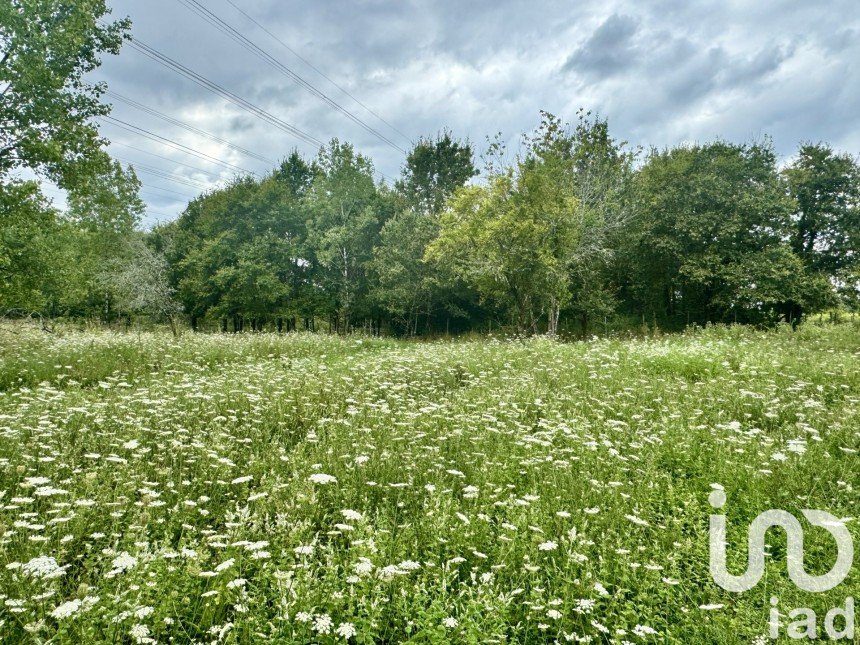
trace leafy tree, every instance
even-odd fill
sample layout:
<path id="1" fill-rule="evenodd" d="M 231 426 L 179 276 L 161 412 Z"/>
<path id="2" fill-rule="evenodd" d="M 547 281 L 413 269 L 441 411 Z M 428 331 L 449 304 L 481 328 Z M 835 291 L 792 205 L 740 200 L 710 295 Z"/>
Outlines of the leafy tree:
<path id="1" fill-rule="evenodd" d="M 100 65 L 100 55 L 104 53 L 116 54 L 131 24 L 126 18 L 105 26 L 100 21 L 108 12 L 105 0 L 9 0 L 0 5 L 0 152 L 0 182 L 10 171 L 25 168 L 50 179 L 64 188 L 75 189 L 83 178 L 103 170 L 107 157 L 102 151 L 102 140 L 90 119 L 109 113 L 109 106 L 100 103 L 99 98 L 105 87 L 86 83 L 83 76 Z"/>
<path id="2" fill-rule="evenodd" d="M 428 326 L 433 311 L 434 300 L 438 290 L 438 283 L 432 267 L 424 261 L 426 248 L 438 234 L 438 222 L 436 218 L 420 214 L 412 210 L 403 210 L 385 223 L 380 232 L 379 244 L 373 249 L 373 257 L 369 265 L 369 270 L 373 280 L 372 294 L 386 313 L 392 317 L 397 327 L 410 335 L 417 334 L 420 315 L 425 314 Z"/>
<path id="3" fill-rule="evenodd" d="M 456 310 L 453 303 L 458 299 L 455 291 L 463 285 L 451 285 L 447 290 L 435 274 L 433 266 L 424 261 L 427 246 L 439 233 L 439 216 L 451 195 L 477 173 L 473 161 L 473 152 L 469 143 L 455 140 L 447 131 L 434 140 L 421 139 L 408 154 L 402 177 L 395 187 L 401 199 L 395 201 L 395 207 L 399 212 L 383 226 L 369 266 L 370 275 L 373 281 L 372 293 L 375 300 L 393 320 L 398 328 L 413 336 L 417 333 L 420 315 L 425 317 L 425 328 L 429 330 L 433 316 L 440 308 L 449 313 Z"/>
<path id="4" fill-rule="evenodd" d="M 554 252 L 550 219 L 543 216 L 547 210 L 523 208 L 523 197 L 518 194 L 513 169 L 505 173 L 491 178 L 487 186 L 468 186 L 458 191 L 450 202 L 450 209 L 442 215 L 440 236 L 427 248 L 427 257 L 441 269 L 473 287 L 485 299 L 495 302 L 509 311 L 511 323 L 519 333 L 537 331 L 539 313 L 556 292 L 561 262 Z"/>
<path id="5" fill-rule="evenodd" d="M 791 195 L 797 203 L 793 215 L 792 247 L 795 253 L 802 258 L 809 268 L 835 276 L 839 271 L 860 261 L 860 167 L 857 160 L 846 154 L 837 154 L 830 146 L 806 144 L 800 147 L 797 159 L 783 171 Z"/>
<path id="6" fill-rule="evenodd" d="M 796 159 L 783 172 L 789 191 L 796 203 L 791 240 L 793 251 L 802 258 L 808 271 L 819 272 L 832 280 L 839 298 L 849 309 L 856 310 L 860 301 L 860 181 L 860 163 L 848 154 L 838 154 L 827 144 L 803 144 Z"/>
<path id="7" fill-rule="evenodd" d="M 158 251 L 147 244 L 142 237 L 137 236 L 131 242 L 125 258 L 114 263 L 102 276 L 103 284 L 113 293 L 118 311 L 130 314 L 148 315 L 157 321 L 167 321 L 175 337 L 178 335 L 177 317 L 182 311 L 182 307 L 175 297 L 175 290 L 170 285 L 170 276 L 168 263 L 164 253 Z"/>
<path id="8" fill-rule="evenodd" d="M 484 297 L 510 311 L 512 323 L 519 332 L 537 333 L 541 319 L 545 319 L 547 333 L 557 334 L 561 312 L 572 305 L 578 308 L 585 326 L 587 316 L 610 307 L 613 301 L 603 285 L 601 269 L 610 255 L 609 232 L 622 223 L 621 192 L 629 172 L 629 158 L 609 136 L 606 123 L 582 113 L 579 125 L 572 131 L 551 114 L 542 113 L 542 123 L 534 135 L 526 140 L 526 152 L 511 166 L 493 160 L 488 186 L 462 189 L 451 199 L 449 212 L 443 215 L 439 239 L 429 246 L 428 257 L 443 269 L 472 286 Z"/>
<path id="9" fill-rule="evenodd" d="M 308 194 L 308 248 L 311 252 L 315 278 L 329 296 L 335 318 L 334 327 L 344 332 L 350 331 L 354 314 L 367 290 L 365 271 L 377 235 L 382 223 L 379 218 L 376 187 L 373 180 L 373 166 L 369 159 L 355 152 L 352 146 L 335 139 L 319 153 L 317 164 L 319 169 Z"/>
<path id="10" fill-rule="evenodd" d="M 637 242 L 629 249 L 634 298 L 651 314 L 676 323 L 719 321 L 759 322 L 777 315 L 797 321 L 797 312 L 820 301 L 824 294 L 816 293 L 813 297 L 800 288 L 801 284 L 820 285 L 807 271 L 793 273 L 786 268 L 799 266 L 791 257 L 787 242 L 794 201 L 786 194 L 778 176 L 773 150 L 769 144 L 741 145 L 718 142 L 709 144 L 679 147 L 661 152 L 653 151 L 638 177 Z M 780 262 L 773 276 L 756 268 L 765 257 Z"/>
<path id="11" fill-rule="evenodd" d="M 462 142 L 454 139 L 450 132 L 444 131 L 433 140 L 421 138 L 407 155 L 401 179 L 397 183 L 397 189 L 406 199 L 411 209 L 418 213 L 438 215 L 443 209 L 447 200 L 456 189 L 464 185 L 479 173 L 474 165 L 474 154 L 472 146 L 468 141 Z"/>
<path id="12" fill-rule="evenodd" d="M 46 294 L 48 283 L 58 269 L 56 236 L 60 228 L 56 211 L 50 207 L 40 192 L 37 182 L 20 182 L 0 183 L 0 315 L 14 309 L 23 313 L 41 311 L 47 304 L 48 298 Z"/>
<path id="13" fill-rule="evenodd" d="M 84 315 L 97 314 L 109 322 L 117 313 L 109 282 L 104 280 L 105 268 L 119 266 L 127 261 L 132 239 L 146 206 L 139 197 L 140 182 L 132 168 L 125 169 L 117 162 L 109 162 L 105 173 L 83 177 L 78 189 L 69 193 L 67 219 L 74 229 L 67 234 L 76 240 L 74 245 L 65 249 L 73 255 L 69 262 L 73 267 L 74 284 L 68 285 L 60 297 L 58 308 Z"/>

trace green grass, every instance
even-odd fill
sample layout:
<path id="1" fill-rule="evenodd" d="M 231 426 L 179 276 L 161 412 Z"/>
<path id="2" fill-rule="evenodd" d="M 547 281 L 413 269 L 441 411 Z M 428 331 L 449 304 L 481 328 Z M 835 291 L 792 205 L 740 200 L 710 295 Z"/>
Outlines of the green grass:
<path id="1" fill-rule="evenodd" d="M 784 537 L 773 531 L 767 575 L 755 589 L 739 595 L 718 588 L 708 574 L 708 496 L 713 483 L 726 487 L 733 572 L 744 569 L 746 525 L 763 510 L 817 508 L 843 518 L 856 516 L 860 481 L 860 326 L 845 324 L 766 332 L 722 327 L 653 339 L 562 344 L 543 339 L 411 342 L 304 335 L 166 335 L 83 332 L 49 335 L 12 327 L 0 331 L 0 642 L 122 642 L 344 642 L 352 626 L 351 642 L 437 642 L 748 643 L 766 634 L 771 595 L 779 596 L 781 611 L 804 605 L 823 613 L 860 591 L 857 572 L 828 594 L 804 594 L 786 577 Z M 807 571 L 829 570 L 835 550 L 826 532 L 807 527 Z M 313 483 L 315 473 L 337 478 L 331 483 Z"/>

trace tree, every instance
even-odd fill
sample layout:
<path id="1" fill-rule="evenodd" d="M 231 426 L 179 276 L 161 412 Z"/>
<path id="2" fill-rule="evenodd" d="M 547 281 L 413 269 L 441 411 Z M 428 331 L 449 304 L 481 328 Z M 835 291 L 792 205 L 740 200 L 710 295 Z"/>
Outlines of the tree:
<path id="1" fill-rule="evenodd" d="M 676 324 L 715 322 L 766 322 L 779 315 L 796 323 L 800 313 L 826 296 L 815 289 L 812 295 L 801 285 L 822 286 L 808 271 L 794 271 L 803 265 L 794 261 L 787 243 L 794 203 L 781 184 L 771 144 L 741 145 L 717 142 L 704 145 L 683 146 L 663 151 L 653 151 L 638 175 L 636 242 L 628 250 L 628 291 L 644 312 Z M 778 268 L 758 265 L 765 260 L 778 262 Z"/>
<path id="2" fill-rule="evenodd" d="M 427 258 L 443 271 L 471 286 L 486 300 L 491 300 L 508 311 L 510 321 L 518 333 L 537 333 L 539 312 L 560 296 L 559 276 L 563 274 L 563 268 L 554 239 L 564 235 L 552 229 L 555 212 L 540 206 L 529 208 L 532 194 L 527 197 L 518 192 L 513 168 L 492 178 L 487 186 L 467 186 L 456 192 L 442 218 L 439 237 L 427 248 Z"/>
<path id="3" fill-rule="evenodd" d="M 118 312 L 114 306 L 113 293 L 104 279 L 105 267 L 119 266 L 128 260 L 132 240 L 146 206 L 139 196 L 140 182 L 131 167 L 125 169 L 119 162 L 110 161 L 105 172 L 82 178 L 77 190 L 69 192 L 68 209 L 65 218 L 72 228 L 68 233 L 76 242 L 65 249 L 73 255 L 69 263 L 73 266 L 74 284 L 68 284 L 59 297 L 58 308 L 84 315 L 97 314 L 109 322 Z"/>
<path id="4" fill-rule="evenodd" d="M 150 246 L 138 235 L 131 243 L 125 258 L 113 264 L 101 277 L 105 287 L 113 293 L 118 310 L 130 314 L 139 314 L 151 316 L 157 321 L 162 320 L 167 321 L 174 335 L 178 335 L 177 317 L 182 311 L 182 306 L 175 298 L 175 291 L 170 285 L 168 264 L 165 255 Z"/>
<path id="5" fill-rule="evenodd" d="M 839 154 L 826 144 L 803 144 L 800 149 L 796 160 L 784 169 L 783 174 L 796 205 L 792 218 L 791 244 L 794 251 L 803 261 L 807 271 L 816 272 L 828 277 L 836 287 L 839 296 L 848 308 L 855 309 L 860 298 L 860 281 L 856 278 L 860 271 L 860 163 L 848 154 Z"/>
<path id="6" fill-rule="evenodd" d="M 75 189 L 84 178 L 103 169 L 108 159 L 101 149 L 103 142 L 90 119 L 110 113 L 110 107 L 99 102 L 105 87 L 85 83 L 84 76 L 100 65 L 100 55 L 104 53 L 116 54 L 130 26 L 128 18 L 105 26 L 100 21 L 108 12 L 105 0 L 9 0 L 0 5 L 0 160 L 0 181 L 12 171 L 25 168 L 48 178 L 64 188 Z"/>
<path id="7" fill-rule="evenodd" d="M 473 161 L 473 152 L 470 143 L 454 140 L 449 132 L 444 132 L 434 140 L 421 139 L 408 154 L 401 178 L 396 185 L 397 195 L 393 197 L 397 214 L 383 226 L 369 266 L 370 275 L 373 281 L 372 294 L 375 300 L 393 320 L 398 328 L 410 335 L 417 334 L 419 317 L 423 315 L 425 319 L 425 328 L 429 330 L 434 313 L 441 308 L 451 313 L 456 294 L 444 289 L 432 266 L 423 260 L 427 247 L 439 233 L 439 216 L 451 195 L 477 174 Z"/>
<path id="8" fill-rule="evenodd" d="M 27 313 L 41 311 L 47 303 L 47 285 L 58 269 L 56 236 L 59 232 L 58 214 L 48 204 L 41 194 L 37 182 L 20 182 L 0 183 L 0 316 L 11 310 Z"/>
<path id="9" fill-rule="evenodd" d="M 462 142 L 453 138 L 450 132 L 445 131 L 436 136 L 435 140 L 421 138 L 408 154 L 401 178 L 397 183 L 396 188 L 405 198 L 410 208 L 417 213 L 437 215 L 442 211 L 447 200 L 456 189 L 464 185 L 479 173 L 474 165 L 474 154 L 472 146 L 468 141 Z"/>
<path id="10" fill-rule="evenodd" d="M 438 284 L 432 266 L 424 262 L 426 248 L 438 234 L 438 221 L 434 217 L 420 214 L 412 210 L 403 210 L 385 223 L 380 232 L 379 243 L 373 250 L 373 257 L 369 264 L 369 272 L 373 279 L 372 294 L 375 300 L 394 321 L 397 327 L 409 335 L 417 334 L 420 315 L 425 314 L 428 327 Z"/>
<path id="11" fill-rule="evenodd" d="M 488 167 L 489 179 L 487 187 L 466 187 L 456 193 L 442 219 L 439 238 L 428 247 L 428 256 L 438 267 L 475 288 L 484 299 L 492 300 L 509 312 L 511 321 L 518 332 L 536 333 L 543 318 L 548 334 L 557 334 L 562 310 L 575 305 L 586 329 L 587 317 L 610 306 L 613 299 L 603 283 L 601 269 L 610 255 L 609 234 L 623 222 L 622 194 L 629 172 L 630 157 L 609 137 L 607 123 L 581 112 L 579 125 L 572 131 L 554 116 L 544 111 L 539 129 L 525 141 L 526 151 L 512 166 L 495 161 Z M 504 156 L 501 148 L 495 147 L 496 157 Z"/>
<path id="12" fill-rule="evenodd" d="M 321 151 L 317 160 L 318 171 L 307 196 L 308 218 L 308 248 L 312 253 L 314 275 L 330 297 L 335 317 L 335 328 L 345 333 L 351 330 L 353 316 L 366 290 L 365 266 L 370 258 L 375 239 L 382 224 L 378 215 L 377 191 L 373 179 L 373 166 L 369 159 L 355 152 L 352 146 L 334 139 Z"/>
<path id="13" fill-rule="evenodd" d="M 799 150 L 797 159 L 783 171 L 791 195 L 797 204 L 793 214 L 792 248 L 810 268 L 834 275 L 841 269 L 858 262 L 860 250 L 860 164 L 848 154 L 836 154 L 829 145 L 804 144 Z"/>

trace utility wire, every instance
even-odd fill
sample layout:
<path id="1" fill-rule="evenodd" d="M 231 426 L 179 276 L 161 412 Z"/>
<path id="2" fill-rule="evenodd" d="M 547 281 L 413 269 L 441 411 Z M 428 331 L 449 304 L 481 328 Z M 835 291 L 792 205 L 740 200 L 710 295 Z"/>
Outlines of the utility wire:
<path id="1" fill-rule="evenodd" d="M 111 90 L 107 90 L 105 95 L 118 100 L 146 113 L 161 119 L 171 124 L 182 128 L 186 130 L 222 144 L 235 151 L 273 166 L 278 162 L 274 161 L 245 148 L 232 143 L 218 136 L 205 131 L 192 125 L 174 118 L 146 105 L 117 93 Z"/>
<path id="2" fill-rule="evenodd" d="M 256 173 L 206 154 L 140 127 L 129 123 L 111 116 L 96 117 L 102 121 L 113 125 L 165 145 L 205 160 L 242 173 L 258 176 Z"/>
<path id="3" fill-rule="evenodd" d="M 404 149 L 348 110 L 272 56 L 214 13 L 205 7 L 197 0 L 177 0 L 182 4 L 237 42 L 246 49 L 256 55 L 325 103 L 345 116 L 368 132 L 396 150 L 406 154 Z"/>
<path id="4" fill-rule="evenodd" d="M 158 186 L 151 185 L 147 185 L 140 190 L 143 192 L 146 190 L 157 190 L 172 194 L 177 195 L 188 201 L 191 201 L 195 199 L 199 196 L 192 196 Z"/>
<path id="5" fill-rule="evenodd" d="M 230 5 L 246 18 L 306 65 L 323 78 L 388 127 L 407 141 L 411 141 L 410 137 L 397 128 L 361 101 L 346 89 L 324 73 L 309 61 L 293 49 L 256 19 L 247 13 L 239 6 L 231 0 L 225 0 Z"/>
<path id="6" fill-rule="evenodd" d="M 274 126 L 306 142 L 318 147 L 324 145 L 318 139 L 237 95 L 151 47 L 138 38 L 134 38 L 128 43 L 132 48 L 210 91 L 221 96 L 232 103 Z"/>
<path id="7" fill-rule="evenodd" d="M 215 172 L 172 159 L 166 156 L 156 154 L 134 146 L 117 141 L 110 141 L 110 145 L 117 145 L 170 162 L 170 163 L 188 168 L 197 172 L 206 174 L 221 180 L 222 178 L 220 174 Z M 138 163 L 136 162 L 130 162 L 126 161 L 126 163 Z"/>
<path id="8" fill-rule="evenodd" d="M 190 187 L 205 190 L 209 190 L 211 186 L 199 181 L 193 179 L 182 177 L 178 177 L 164 170 L 124 159 L 119 156 L 114 158 L 134 168 L 135 172 L 142 172 Z"/>

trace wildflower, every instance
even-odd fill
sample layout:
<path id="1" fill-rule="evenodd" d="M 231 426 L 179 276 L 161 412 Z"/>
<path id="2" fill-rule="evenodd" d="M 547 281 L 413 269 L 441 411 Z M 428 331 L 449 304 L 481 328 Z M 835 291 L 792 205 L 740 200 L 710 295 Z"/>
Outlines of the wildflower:
<path id="1" fill-rule="evenodd" d="M 140 624 L 136 624 L 131 628 L 129 633 L 136 643 L 140 644 L 149 643 L 155 643 L 156 641 L 150 637 L 150 631 L 147 626 Z"/>
<path id="2" fill-rule="evenodd" d="M 63 495 L 68 493 L 68 491 L 63 489 L 55 488 L 48 486 L 43 486 L 34 490 L 33 494 L 39 497 L 46 497 L 58 495 Z"/>
<path id="3" fill-rule="evenodd" d="M 235 559 L 231 558 L 214 567 L 216 572 L 222 572 L 232 567 L 235 562 Z"/>
<path id="4" fill-rule="evenodd" d="M 352 623 L 344 622 L 339 625 L 335 631 L 336 634 L 342 637 L 347 640 L 352 637 L 356 635 L 357 632 L 355 627 Z"/>
<path id="5" fill-rule="evenodd" d="M 338 481 L 336 477 L 323 473 L 313 473 L 308 479 L 313 483 L 323 485 L 334 483 Z"/>
<path id="6" fill-rule="evenodd" d="M 58 620 L 64 619 L 74 615 L 79 611 L 82 605 L 82 601 L 78 599 L 74 599 L 63 603 L 55 608 L 51 613 L 52 617 Z"/>
<path id="7" fill-rule="evenodd" d="M 582 614 L 588 614 L 592 612 L 596 604 L 596 601 L 589 599 L 578 599 L 573 609 L 574 612 Z"/>
<path id="8" fill-rule="evenodd" d="M 65 574 L 66 567 L 60 567 L 57 562 L 53 557 L 45 556 L 39 556 L 24 564 L 21 568 L 25 575 L 36 578 L 45 579 L 51 579 L 59 577 Z"/>
<path id="9" fill-rule="evenodd" d="M 329 634 L 333 625 L 332 620 L 328 614 L 319 614 L 314 618 L 313 627 L 314 631 L 321 634 Z"/>
<path id="10" fill-rule="evenodd" d="M 113 569 L 106 574 L 105 577 L 112 578 L 134 567 L 137 564 L 138 560 L 123 550 L 117 557 L 115 557 L 112 563 Z"/>
<path id="11" fill-rule="evenodd" d="M 542 551 L 552 551 L 558 548 L 558 543 L 551 541 L 546 541 L 538 545 L 538 549 Z"/>
<path id="12" fill-rule="evenodd" d="M 458 620 L 454 617 L 449 616 L 442 621 L 442 625 L 447 628 L 451 628 L 452 629 L 458 627 Z"/>
<path id="13" fill-rule="evenodd" d="M 231 484 L 241 484 L 249 482 L 253 480 L 253 476 L 251 475 L 247 475 L 245 476 L 241 476 L 236 478 L 231 481 Z"/>

